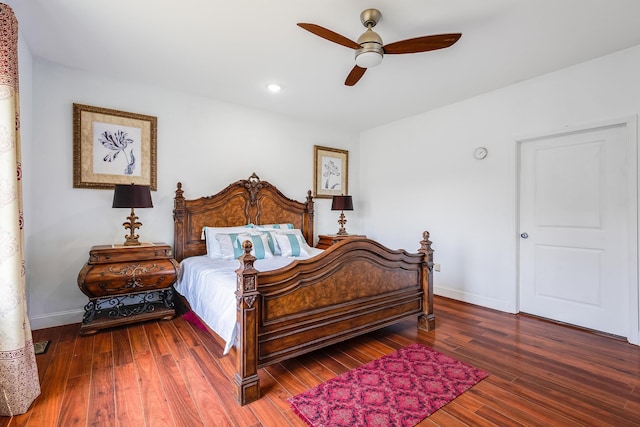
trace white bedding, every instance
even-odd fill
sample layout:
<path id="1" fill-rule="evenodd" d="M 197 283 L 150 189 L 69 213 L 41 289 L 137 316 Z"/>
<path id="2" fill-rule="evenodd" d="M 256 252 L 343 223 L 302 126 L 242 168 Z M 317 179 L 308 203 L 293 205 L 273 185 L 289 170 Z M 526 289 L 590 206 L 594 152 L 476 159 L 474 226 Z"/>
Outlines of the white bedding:
<path id="1" fill-rule="evenodd" d="M 234 343 L 236 335 L 236 300 L 235 296 L 236 284 L 236 271 L 240 265 L 238 260 L 227 260 L 213 259 L 205 255 L 184 259 L 180 264 L 180 272 L 178 280 L 174 286 L 175 290 L 186 298 L 194 312 L 214 331 L 224 340 L 225 344 L 224 354 L 226 355 Z M 266 271 L 278 269 L 289 264 L 297 259 L 303 259 L 309 257 L 289 257 L 275 256 L 272 258 L 255 260 L 254 267 L 259 271 Z M 314 248 L 309 248 L 311 258 L 322 252 L 322 250 Z"/>

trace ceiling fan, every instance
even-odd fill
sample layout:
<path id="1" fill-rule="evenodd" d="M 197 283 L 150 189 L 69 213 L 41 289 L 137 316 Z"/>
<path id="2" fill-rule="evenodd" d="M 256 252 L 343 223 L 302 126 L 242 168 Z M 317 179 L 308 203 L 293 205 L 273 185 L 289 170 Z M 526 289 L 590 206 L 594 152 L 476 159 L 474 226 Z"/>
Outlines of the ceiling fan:
<path id="1" fill-rule="evenodd" d="M 304 23 L 297 23 L 298 26 L 320 37 L 341 45 L 355 50 L 355 60 L 356 64 L 345 80 L 345 85 L 352 86 L 356 84 L 364 74 L 367 68 L 373 67 L 381 63 L 384 54 L 401 54 L 425 52 L 449 47 L 458 41 L 462 34 L 458 33 L 432 35 L 413 38 L 384 45 L 380 36 L 372 30 L 381 18 L 381 13 L 376 9 L 365 9 L 360 16 L 361 22 L 367 29 L 355 42 L 341 35 L 316 24 Z"/>

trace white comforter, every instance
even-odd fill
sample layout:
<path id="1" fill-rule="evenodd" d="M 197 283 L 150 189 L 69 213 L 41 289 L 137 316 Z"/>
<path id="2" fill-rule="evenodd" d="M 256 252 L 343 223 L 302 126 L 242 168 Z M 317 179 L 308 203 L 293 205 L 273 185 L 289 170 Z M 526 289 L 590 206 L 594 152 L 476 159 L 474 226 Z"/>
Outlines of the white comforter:
<path id="1" fill-rule="evenodd" d="M 239 260 L 219 260 L 210 258 L 206 256 L 195 256 L 183 260 L 180 264 L 180 271 L 179 278 L 174 287 L 176 291 L 185 297 L 194 312 L 214 331 L 225 341 L 224 355 L 228 353 L 235 341 L 236 333 L 236 300 L 235 296 L 236 284 L 236 271 L 240 265 Z M 308 257 L 299 257 L 295 258 L 276 256 L 269 259 L 255 260 L 254 267 L 259 271 L 266 271 L 278 269 L 289 264 L 297 259 L 303 259 Z M 315 256 L 323 251 L 315 248 L 310 248 L 310 256 Z"/>

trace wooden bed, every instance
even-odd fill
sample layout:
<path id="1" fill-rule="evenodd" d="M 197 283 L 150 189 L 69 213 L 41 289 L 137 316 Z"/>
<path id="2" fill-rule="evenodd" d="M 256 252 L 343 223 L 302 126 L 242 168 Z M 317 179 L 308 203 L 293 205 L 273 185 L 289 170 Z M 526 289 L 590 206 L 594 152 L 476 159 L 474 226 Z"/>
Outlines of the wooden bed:
<path id="1" fill-rule="evenodd" d="M 433 254 L 428 232 L 424 231 L 417 253 L 389 249 L 372 240 L 361 238 L 347 239 L 328 248 L 320 255 L 304 260 L 297 260 L 285 267 L 267 272 L 258 272 L 254 267 L 255 258 L 250 254 L 251 242 L 243 244 L 244 254 L 239 259 L 237 274 L 237 344 L 230 356 L 235 358 L 236 371 L 234 380 L 238 402 L 243 405 L 260 398 L 258 369 L 386 326 L 415 315 L 420 329 L 431 330 L 436 326 L 433 311 Z M 231 184 L 215 195 L 189 200 L 184 199 L 181 182 L 177 184 L 174 209 L 174 255 L 178 262 L 188 257 L 206 254 L 206 245 L 201 236 L 203 226 L 220 227 L 250 224 L 291 223 L 301 230 L 309 245 L 313 246 L 314 203 L 310 190 L 304 203 L 289 199 L 270 183 L 263 181 L 254 173 L 251 177 Z"/>

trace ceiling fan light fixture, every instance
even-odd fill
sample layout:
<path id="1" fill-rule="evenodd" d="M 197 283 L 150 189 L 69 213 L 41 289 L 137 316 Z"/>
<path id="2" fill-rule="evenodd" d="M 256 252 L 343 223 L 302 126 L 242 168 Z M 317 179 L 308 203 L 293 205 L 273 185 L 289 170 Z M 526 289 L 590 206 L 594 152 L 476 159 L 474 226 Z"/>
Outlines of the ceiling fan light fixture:
<path id="1" fill-rule="evenodd" d="M 367 43 L 360 49 L 356 50 L 355 59 L 356 65 L 362 68 L 370 68 L 374 67 L 378 65 L 382 62 L 383 56 L 382 49 L 380 45 L 374 46 L 367 46 L 370 45 L 377 45 L 373 43 Z"/>

